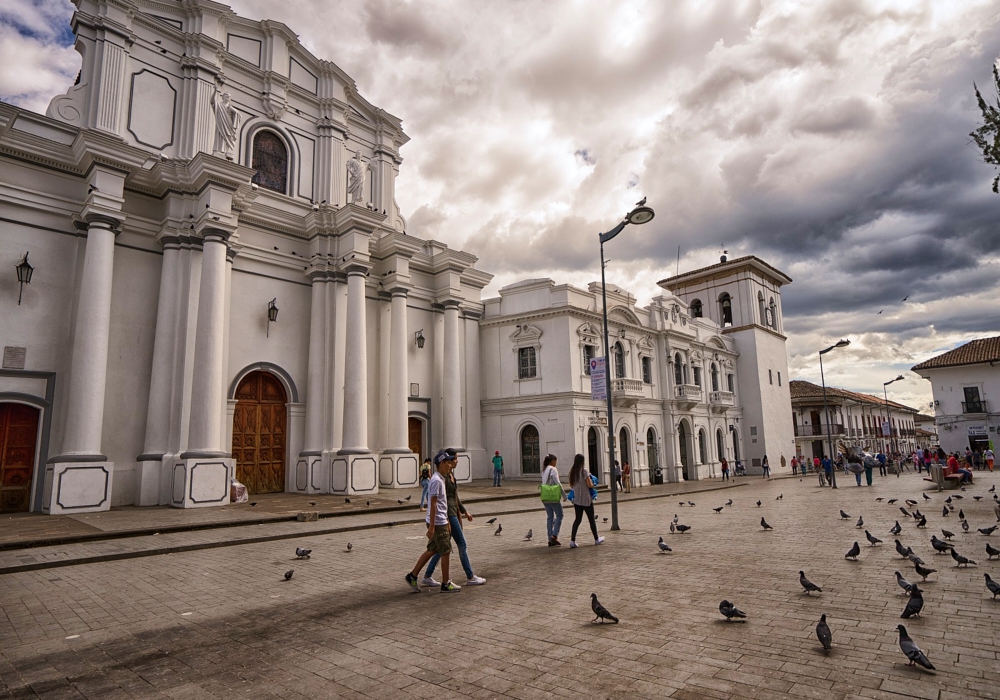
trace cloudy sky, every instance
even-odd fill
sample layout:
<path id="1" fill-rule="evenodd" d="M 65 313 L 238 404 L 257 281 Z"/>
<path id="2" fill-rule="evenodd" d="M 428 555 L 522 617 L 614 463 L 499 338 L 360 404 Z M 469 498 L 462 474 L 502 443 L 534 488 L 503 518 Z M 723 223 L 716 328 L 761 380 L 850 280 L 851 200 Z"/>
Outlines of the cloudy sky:
<path id="1" fill-rule="evenodd" d="M 881 383 L 904 371 L 908 379 L 892 386 L 894 399 L 925 409 L 930 398 L 929 384 L 905 370 L 920 360 L 976 337 L 1000 334 L 1000 197 L 989 192 L 994 170 L 983 163 L 968 135 L 979 123 L 972 82 L 992 91 L 990 70 L 1000 51 L 1000 8 L 987 0 L 813 0 L 808 2 L 731 0 L 553 0 L 543 3 L 512 0 L 234 0 L 233 8 L 245 16 L 283 21 L 319 57 L 334 61 L 353 76 L 365 98 L 402 118 L 409 136 L 397 197 L 413 233 L 479 254 L 479 266 L 498 275 L 487 292 L 521 278 L 546 276 L 581 285 L 600 277 L 596 233 L 611 227 L 642 195 L 657 212 L 653 223 L 627 231 L 609 246 L 609 280 L 634 290 L 643 304 L 659 291 L 654 282 L 674 272 L 679 245 L 681 271 L 714 263 L 721 252 L 759 255 L 795 279 L 782 293 L 792 376 L 818 381 L 817 350 L 844 336 L 852 347 L 827 356 L 828 382 L 881 395 Z M 73 7 L 65 0 L 7 0 L 0 5 L 0 99 L 43 112 L 52 95 L 63 92 L 79 68 L 68 25 Z"/>

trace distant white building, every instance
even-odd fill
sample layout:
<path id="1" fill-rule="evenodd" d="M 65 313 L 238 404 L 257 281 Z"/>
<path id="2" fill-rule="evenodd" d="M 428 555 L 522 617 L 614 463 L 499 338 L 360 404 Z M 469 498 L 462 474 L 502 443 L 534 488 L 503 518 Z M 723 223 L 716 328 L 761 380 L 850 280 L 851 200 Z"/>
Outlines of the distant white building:
<path id="1" fill-rule="evenodd" d="M 948 452 L 963 451 L 967 448 L 982 449 L 989 447 L 996 450 L 995 444 L 1000 432 L 1000 336 L 975 340 L 914 366 L 912 370 L 931 382 L 934 401 L 934 416 L 941 448 Z"/>

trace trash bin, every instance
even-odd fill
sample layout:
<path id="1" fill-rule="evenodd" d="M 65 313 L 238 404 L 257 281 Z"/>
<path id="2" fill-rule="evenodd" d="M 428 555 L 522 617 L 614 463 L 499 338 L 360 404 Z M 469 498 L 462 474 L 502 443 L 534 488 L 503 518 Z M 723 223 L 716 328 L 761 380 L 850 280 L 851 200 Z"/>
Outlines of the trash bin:
<path id="1" fill-rule="evenodd" d="M 659 467 L 655 467 L 653 474 L 653 484 L 664 484 L 662 469 Z"/>

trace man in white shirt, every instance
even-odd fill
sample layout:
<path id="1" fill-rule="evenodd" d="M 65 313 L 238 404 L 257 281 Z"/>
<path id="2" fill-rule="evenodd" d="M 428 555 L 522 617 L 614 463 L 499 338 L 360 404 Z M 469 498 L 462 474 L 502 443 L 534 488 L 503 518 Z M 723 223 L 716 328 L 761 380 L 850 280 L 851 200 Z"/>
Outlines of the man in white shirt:
<path id="1" fill-rule="evenodd" d="M 441 584 L 441 592 L 456 592 L 462 590 L 450 580 L 451 533 L 448 517 L 446 488 L 444 479 L 449 475 L 456 464 L 456 452 L 452 449 L 439 451 L 433 460 L 436 470 L 430 481 L 428 489 L 429 502 L 426 519 L 428 544 L 426 549 L 411 572 L 406 575 L 405 579 L 408 585 L 416 592 L 420 592 L 419 581 L 419 573 L 435 553 L 439 555 L 444 583 Z"/>

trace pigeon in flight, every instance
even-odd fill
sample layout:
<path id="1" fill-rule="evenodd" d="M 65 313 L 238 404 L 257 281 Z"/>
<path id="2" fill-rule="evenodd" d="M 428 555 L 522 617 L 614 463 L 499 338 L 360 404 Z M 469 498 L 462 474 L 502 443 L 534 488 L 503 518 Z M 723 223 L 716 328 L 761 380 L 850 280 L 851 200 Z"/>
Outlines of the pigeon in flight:
<path id="1" fill-rule="evenodd" d="M 915 572 L 922 577 L 922 580 L 926 580 L 927 576 L 931 574 L 936 572 L 937 570 L 923 566 L 924 565 L 915 563 Z"/>
<path id="2" fill-rule="evenodd" d="M 284 581 L 285 579 L 287 581 L 291 579 L 294 573 L 294 570 L 289 570 L 285 572 L 284 577 Z"/>
<path id="3" fill-rule="evenodd" d="M 494 533 L 495 536 L 499 536 L 501 534 L 502 530 L 502 523 L 498 523 L 498 526 Z"/>
<path id="4" fill-rule="evenodd" d="M 909 592 L 910 597 L 900 617 L 907 620 L 913 616 L 919 616 L 924 603 L 921 591 L 916 584 L 913 584 Z"/>
<path id="5" fill-rule="evenodd" d="M 719 507 L 711 509 L 716 513 L 720 513 L 724 508 L 724 506 L 721 506 Z"/>
<path id="6" fill-rule="evenodd" d="M 676 529 L 682 534 L 691 529 L 691 527 L 683 524 L 677 524 Z"/>
<path id="7" fill-rule="evenodd" d="M 486 521 L 486 524 L 492 525 L 498 519 L 495 517 Z"/>
<path id="8" fill-rule="evenodd" d="M 346 552 L 349 553 L 353 551 L 353 546 L 351 542 L 348 542 L 346 546 Z"/>
<path id="9" fill-rule="evenodd" d="M 662 536 L 660 536 L 658 541 L 658 545 L 659 549 L 662 553 L 665 553 L 673 551 L 663 540 Z"/>
<path id="10" fill-rule="evenodd" d="M 909 295 L 907 295 L 901 300 L 901 304 L 903 302 L 906 302 L 908 299 Z"/>
<path id="11" fill-rule="evenodd" d="M 894 572 L 897 584 L 906 592 L 909 593 L 910 589 L 913 585 L 904 578 L 899 571 Z"/>
<path id="12" fill-rule="evenodd" d="M 824 650 L 830 650 L 832 646 L 832 633 L 826 621 L 826 614 L 822 614 L 819 622 L 816 627 L 816 635 Z"/>
<path id="13" fill-rule="evenodd" d="M 897 552 L 902 558 L 906 558 L 910 552 L 910 550 L 908 547 L 904 547 L 897 538 L 895 541 L 895 547 Z"/>
<path id="14" fill-rule="evenodd" d="M 887 500 L 887 504 L 891 504 L 890 505 L 894 504 L 898 502 L 898 499 L 894 498 Z"/>
<path id="15" fill-rule="evenodd" d="M 863 516 L 859 516 L 859 518 L 857 522 L 856 523 L 856 528 L 863 528 L 864 525 Z"/>
<path id="16" fill-rule="evenodd" d="M 986 544 L 986 551 L 988 555 L 988 558 L 992 559 L 993 556 L 1000 556 L 1000 549 L 994 548 L 988 541 Z"/>
<path id="17" fill-rule="evenodd" d="M 592 609 L 595 615 L 594 621 L 600 620 L 603 625 L 604 620 L 609 620 L 617 624 L 620 620 L 616 617 L 600 604 L 595 593 L 591 593 L 592 603 Z"/>
<path id="18" fill-rule="evenodd" d="M 856 561 L 860 551 L 859 542 L 855 541 L 851 549 L 846 553 L 845 558 L 850 558 Z"/>
<path id="19" fill-rule="evenodd" d="M 874 546 L 881 543 L 883 541 L 870 534 L 869 530 L 865 530 L 865 535 L 871 546 Z"/>
<path id="20" fill-rule="evenodd" d="M 808 594 L 814 591 L 818 592 L 822 592 L 822 588 L 808 580 L 805 575 L 804 571 L 800 570 L 799 575 L 799 579 L 800 583 L 804 589 L 805 593 Z"/>
<path id="21" fill-rule="evenodd" d="M 923 493 L 921 494 L 925 501 L 926 500 L 931 500 L 931 496 L 930 498 L 926 493 Z"/>
<path id="22" fill-rule="evenodd" d="M 993 595 L 994 600 L 1000 593 L 1000 585 L 992 579 L 988 573 L 984 573 L 985 580 L 985 584 L 988 589 Z"/>
<path id="23" fill-rule="evenodd" d="M 525 536 L 524 541 L 529 541 L 532 539 L 533 535 L 533 529 L 529 529 L 529 530 Z"/>
<path id="24" fill-rule="evenodd" d="M 311 501 L 307 503 L 311 506 L 316 506 L 317 504 L 317 502 L 313 501 Z"/>
<path id="25" fill-rule="evenodd" d="M 896 535 L 900 534 L 902 529 L 897 519 L 894 526 L 890 529 L 890 533 L 894 535 Z"/>
<path id="26" fill-rule="evenodd" d="M 944 541 L 937 538 L 936 535 L 932 535 L 930 542 L 932 546 L 937 553 L 947 553 L 951 548 L 952 550 L 952 545 Z"/>
<path id="27" fill-rule="evenodd" d="M 896 627 L 899 633 L 899 645 L 901 650 L 910 661 L 909 666 L 913 666 L 915 663 L 929 670 L 934 670 L 935 668 L 907 633 L 906 627 L 901 624 Z"/>
<path id="28" fill-rule="evenodd" d="M 766 521 L 762 516 L 760 523 L 762 527 L 765 531 L 773 529 Z"/>
<path id="29" fill-rule="evenodd" d="M 300 547 L 296 547 L 295 553 L 297 558 L 304 559 L 309 559 L 312 549 L 307 549 Z"/>
<path id="30" fill-rule="evenodd" d="M 844 511 L 840 509 L 840 517 L 843 519 L 849 519 L 851 516 Z"/>
<path id="31" fill-rule="evenodd" d="M 746 613 L 740 610 L 733 604 L 727 600 L 722 600 L 719 605 L 719 612 L 725 617 L 728 622 L 735 618 L 745 618 L 747 617 Z"/>
<path id="32" fill-rule="evenodd" d="M 957 562 L 956 567 L 964 566 L 968 566 L 970 564 L 977 564 L 977 562 L 966 557 L 960 554 L 954 548 L 951 551 L 952 558 Z"/>
<path id="33" fill-rule="evenodd" d="M 883 310 L 879 310 L 881 311 L 877 312 L 877 315 L 881 315 L 883 312 Z"/>
<path id="34" fill-rule="evenodd" d="M 992 535 L 999 527 L 995 525 L 987 528 L 978 528 L 978 532 L 982 534 L 987 536 Z"/>

